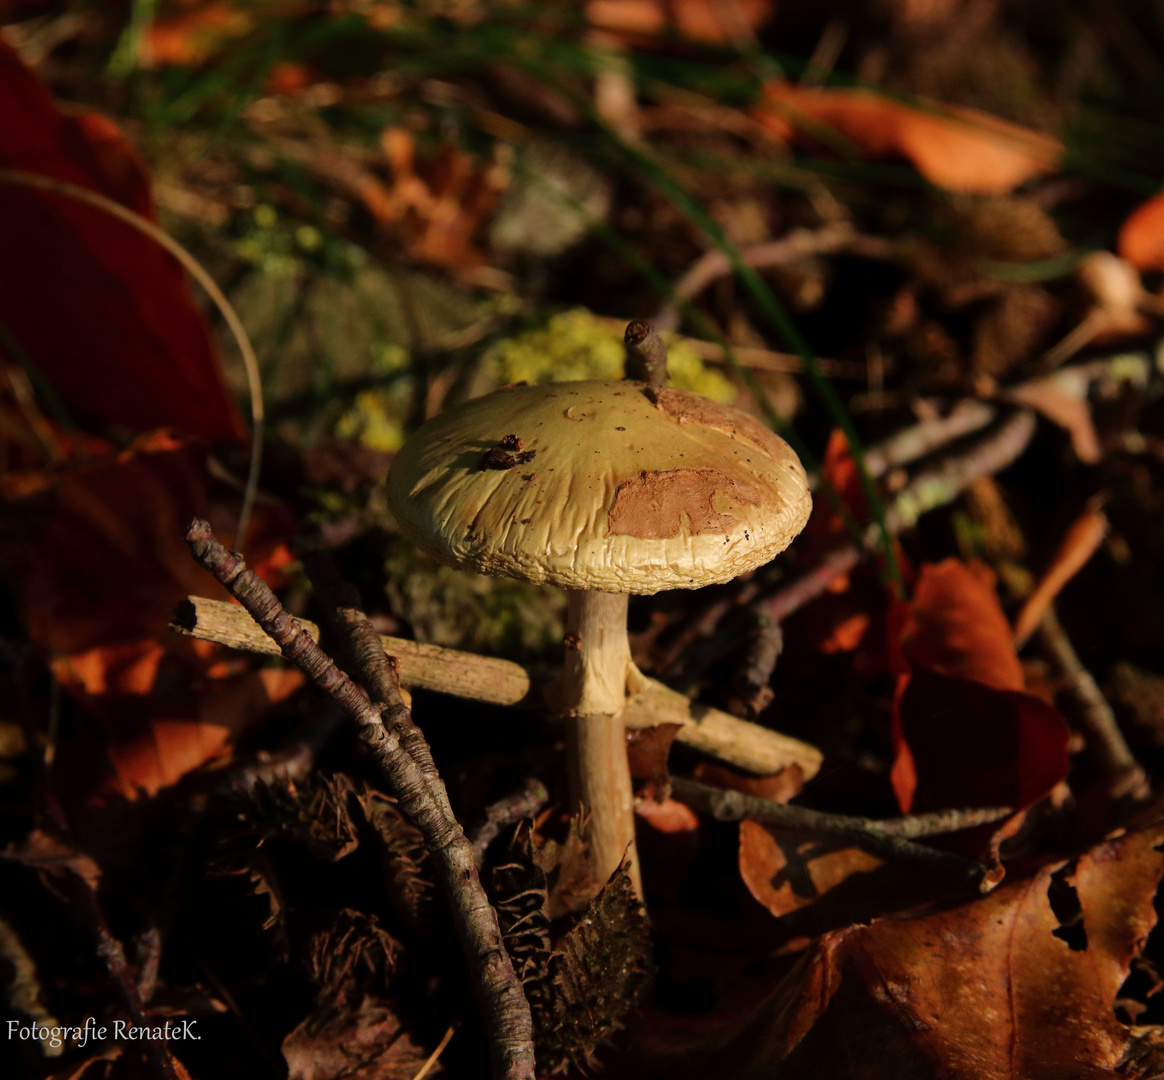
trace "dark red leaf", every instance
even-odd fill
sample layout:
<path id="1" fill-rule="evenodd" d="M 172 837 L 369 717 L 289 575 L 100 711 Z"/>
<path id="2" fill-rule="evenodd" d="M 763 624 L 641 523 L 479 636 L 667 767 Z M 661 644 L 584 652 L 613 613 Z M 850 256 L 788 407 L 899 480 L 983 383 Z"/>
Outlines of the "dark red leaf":
<path id="1" fill-rule="evenodd" d="M 236 440 L 245 432 L 223 382 L 215 346 L 177 262 L 150 239 L 103 212 L 64 197 L 4 184 L 0 207 L 0 346 L 15 362 L 27 359 L 43 375 L 74 420 L 139 432 L 165 425 L 210 440 Z M 91 112 L 63 113 L 45 88 L 11 48 L 0 39 L 0 166 L 37 173 L 92 189 L 152 220 L 154 216 L 144 165 L 113 122 Z"/>

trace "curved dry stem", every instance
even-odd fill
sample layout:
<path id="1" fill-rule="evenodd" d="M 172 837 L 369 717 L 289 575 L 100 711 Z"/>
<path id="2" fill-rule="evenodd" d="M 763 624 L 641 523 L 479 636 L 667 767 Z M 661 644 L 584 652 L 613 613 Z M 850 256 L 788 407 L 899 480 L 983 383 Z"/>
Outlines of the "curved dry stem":
<path id="1" fill-rule="evenodd" d="M 66 197 L 107 213 L 151 239 L 173 255 L 206 292 L 219 311 L 235 339 L 244 364 L 251 404 L 252 435 L 249 469 L 233 547 L 242 550 L 256 497 L 260 472 L 265 414 L 258 363 L 248 336 L 235 310 L 212 277 L 189 251 L 152 222 L 116 201 L 90 189 L 51 177 L 16 169 L 0 169 L 0 182 L 37 189 Z"/>

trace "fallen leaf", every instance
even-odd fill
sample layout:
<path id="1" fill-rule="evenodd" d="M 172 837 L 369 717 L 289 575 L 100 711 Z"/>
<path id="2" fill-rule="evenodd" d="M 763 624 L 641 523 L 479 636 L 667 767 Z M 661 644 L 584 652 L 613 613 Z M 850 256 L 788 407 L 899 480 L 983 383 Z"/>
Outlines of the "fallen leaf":
<path id="1" fill-rule="evenodd" d="M 1008 622 L 993 589 L 993 575 L 984 564 L 949 560 L 921 568 L 912 602 L 891 608 L 889 634 L 892 665 L 897 674 L 892 731 L 896 755 L 890 777 L 903 813 L 953 807 L 1009 806 L 1020 810 L 1040 799 L 1067 775 L 1069 730 L 1058 710 L 1024 691 L 1023 672 L 1011 639 Z"/>
<path id="2" fill-rule="evenodd" d="M 692 833 L 699 829 L 699 817 L 688 806 L 673 799 L 665 799 L 658 802 L 652 799 L 643 799 L 638 802 L 635 808 L 635 814 L 658 832 L 668 834 Z"/>
<path id="3" fill-rule="evenodd" d="M 1139 205 L 1124 222 L 1119 233 L 1117 247 L 1118 255 L 1142 271 L 1164 271 L 1164 192 L 1152 197 Z"/>
<path id="4" fill-rule="evenodd" d="M 867 503 L 857 467 L 844 432 L 835 428 L 830 435 L 821 464 L 820 473 L 821 496 L 814 499 L 811 515 L 796 550 L 810 564 L 818 563 L 825 553 L 847 537 L 841 506 L 854 520 L 861 521 L 868 517 Z"/>
<path id="5" fill-rule="evenodd" d="M 1163 826 L 1108 841 L 1071 863 L 1053 863 L 1027 879 L 1005 884 L 987 896 L 935 914 L 890 919 L 826 934 L 776 989 L 754 1028 L 762 1042 L 740 1075 L 747 1078 L 868 1077 L 900 1076 L 920 1080 L 980 1080 L 1021 1077 L 1031 1080 L 1090 1080 L 1113 1077 L 1131 1044 L 1132 1029 L 1117 1021 L 1112 1003 L 1156 920 L 1153 898 L 1164 870 Z M 1072 922 L 1063 892 L 1077 901 L 1082 920 Z"/>
<path id="6" fill-rule="evenodd" d="M 904 629 L 901 644 L 911 664 L 924 666 L 937 673 L 974 680 L 994 689 L 1020 690 L 1024 687 L 1021 666 L 1010 640 L 1009 625 L 994 589 L 994 574 L 985 564 L 977 561 L 966 563 L 951 558 L 939 563 L 922 566 L 910 606 L 911 623 Z"/>
<path id="7" fill-rule="evenodd" d="M 192 559 L 182 537 L 192 516 L 208 516 L 223 537 L 233 535 L 238 493 L 215 483 L 208 471 L 205 446 L 181 440 L 164 431 L 144 436 L 125 451 L 63 470 L 10 473 L 0 478 L 0 550 L 12 575 L 31 640 L 50 665 L 58 682 L 96 720 L 115 766 L 112 784 L 125 794 L 157 790 L 196 765 L 221 753 L 233 735 L 299 684 L 297 671 L 250 672 L 250 663 L 219 648 L 172 635 L 167 629 L 173 607 L 189 594 L 224 596 L 224 591 Z M 287 513 L 269 506 L 257 513 L 248 551 L 252 568 L 272 581 L 292 557 L 282 541 L 293 532 Z M 100 781 L 96 764 L 78 744 L 76 767 L 88 774 L 75 778 L 74 791 Z"/>
<path id="8" fill-rule="evenodd" d="M 142 59 L 146 67 L 174 66 L 196 67 L 206 62 L 226 43 L 249 32 L 255 24 L 246 9 L 223 0 L 211 0 L 211 2 L 185 6 L 183 10 L 154 18 L 146 32 Z"/>
<path id="9" fill-rule="evenodd" d="M 631 777 L 635 780 L 646 783 L 653 792 L 666 793 L 669 789 L 668 757 L 674 738 L 680 728 L 679 724 L 666 723 L 626 732 L 627 752 Z"/>
<path id="10" fill-rule="evenodd" d="M 418 163 L 414 135 L 401 127 L 387 127 L 381 134 L 381 144 L 393 174 L 388 186 L 368 172 L 352 178 L 355 190 L 377 222 L 397 228 L 410 255 L 423 262 L 452 269 L 464 269 L 483 265 L 487 259 L 474 242 L 508 183 L 508 172 L 498 164 L 483 164 L 454 145 L 443 144 L 434 156 Z"/>
<path id="11" fill-rule="evenodd" d="M 1028 381 L 1005 391 L 1004 397 L 1013 403 L 1036 410 L 1047 419 L 1066 430 L 1077 458 L 1084 464 L 1095 464 L 1102 458 L 1102 451 L 1093 420 L 1091 407 L 1087 397 L 1088 383 L 1077 373 L 1066 369 L 1047 377 Z"/>
<path id="12" fill-rule="evenodd" d="M 998 195 L 1007 193 L 1029 180 L 1055 171 L 1063 151 L 1062 143 L 1050 136 L 1012 124 L 978 110 L 934 103 L 931 107 L 906 104 L 869 90 L 801 88 L 782 81 L 769 82 L 753 114 L 770 133 L 783 140 L 818 143 L 839 137 L 873 157 L 904 156 L 932 184 L 950 191 L 966 194 Z"/>
<path id="13" fill-rule="evenodd" d="M 64 197 L 4 184 L 0 210 L 0 346 L 7 354 L 18 348 L 44 377 L 74 421 L 141 432 L 164 426 L 211 440 L 239 440 L 245 435 L 238 413 L 224 383 L 213 338 L 192 298 L 180 265 L 155 242 L 99 210 Z M 29 171 L 90 188 L 154 220 L 145 167 L 114 122 L 93 112 L 63 113 L 44 86 L 7 43 L 0 41 L 0 166 Z"/>
<path id="14" fill-rule="evenodd" d="M 787 803 L 800 792 L 804 785 L 804 774 L 799 765 L 794 764 L 768 776 L 757 776 L 741 772 L 719 763 L 707 761 L 698 763 L 694 771 L 694 778 L 703 783 L 742 792 L 781 803 Z"/>
<path id="15" fill-rule="evenodd" d="M 269 668 L 211 682 L 181 702 L 158 701 L 122 702 L 117 714 L 119 732 L 130 726 L 136 713 L 145 713 L 142 734 L 109 745 L 107 752 L 114 773 L 101 790 L 115 792 L 127 799 L 156 795 L 162 788 L 172 785 L 189 772 L 227 753 L 236 736 L 247 730 L 255 719 L 302 687 L 306 679 L 299 670 L 292 668 Z M 112 711 L 113 701 L 101 702 L 105 714 Z"/>
<path id="16" fill-rule="evenodd" d="M 72 875 L 80 879 L 90 891 L 96 892 L 100 881 L 101 871 L 95 860 L 41 829 L 32 829 L 19 846 L 11 845 L 2 853 L 4 857 L 45 874 L 53 876 Z"/>
<path id="17" fill-rule="evenodd" d="M 755 30 L 769 19 L 774 6 L 772 0 L 590 0 L 585 7 L 585 16 L 591 26 L 629 39 L 649 39 L 675 35 L 689 40 L 717 44 L 747 41 Z"/>
<path id="18" fill-rule="evenodd" d="M 308 1016 L 283 1041 L 282 1050 L 288 1069 L 289 1080 L 412 1080 L 429 1055 L 406 1031 L 387 1001 L 370 994 L 362 999 L 358 1007 L 337 1011 L 329 1007 L 319 1008 L 319 1015 Z M 427 1075 L 438 1075 L 441 1069 L 439 1065 Z"/>
<path id="19" fill-rule="evenodd" d="M 755 821 L 740 821 L 738 860 L 742 879 L 753 897 L 775 916 L 780 917 L 813 903 L 823 895 L 857 875 L 867 875 L 884 864 L 882 859 L 860 850 L 817 839 L 806 840 L 787 833 L 778 834 Z M 863 887 L 857 882 L 853 882 L 859 892 Z"/>
<path id="20" fill-rule="evenodd" d="M 1013 638 L 1015 649 L 1021 649 L 1035 631 L 1047 610 L 1063 588 L 1090 560 L 1108 534 L 1110 526 L 1106 516 L 1101 509 L 1090 508 L 1070 526 L 1041 579 L 1024 603 L 1015 620 Z"/>

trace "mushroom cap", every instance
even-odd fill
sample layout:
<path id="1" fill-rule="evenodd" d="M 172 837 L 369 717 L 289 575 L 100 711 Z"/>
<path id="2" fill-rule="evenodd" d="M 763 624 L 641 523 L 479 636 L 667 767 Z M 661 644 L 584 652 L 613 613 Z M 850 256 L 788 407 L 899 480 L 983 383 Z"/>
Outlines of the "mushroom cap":
<path id="1" fill-rule="evenodd" d="M 389 502 L 404 533 L 420 547 L 448 565 L 570 589 L 639 594 L 725 582 L 772 559 L 790 543 L 808 521 L 811 503 L 804 467 L 787 443 L 751 415 L 690 393 L 621 379 L 508 387 L 451 408 L 423 425 L 395 455 L 388 477 Z"/>

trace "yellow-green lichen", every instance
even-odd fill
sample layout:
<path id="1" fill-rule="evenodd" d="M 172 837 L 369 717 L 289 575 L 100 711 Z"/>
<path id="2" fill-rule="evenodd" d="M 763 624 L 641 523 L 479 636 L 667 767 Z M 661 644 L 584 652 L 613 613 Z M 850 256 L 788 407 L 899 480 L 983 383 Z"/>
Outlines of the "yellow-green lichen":
<path id="1" fill-rule="evenodd" d="M 624 348 L 620 335 L 610 324 L 581 307 L 552 316 L 544 327 L 534 329 L 498 343 L 486 353 L 484 361 L 490 374 L 503 384 L 526 382 L 530 384 L 591 379 L 617 379 L 623 376 Z M 735 396 L 735 389 L 722 374 L 704 364 L 691 347 L 680 341 L 671 343 L 668 352 L 670 385 L 719 401 L 731 403 Z"/>

